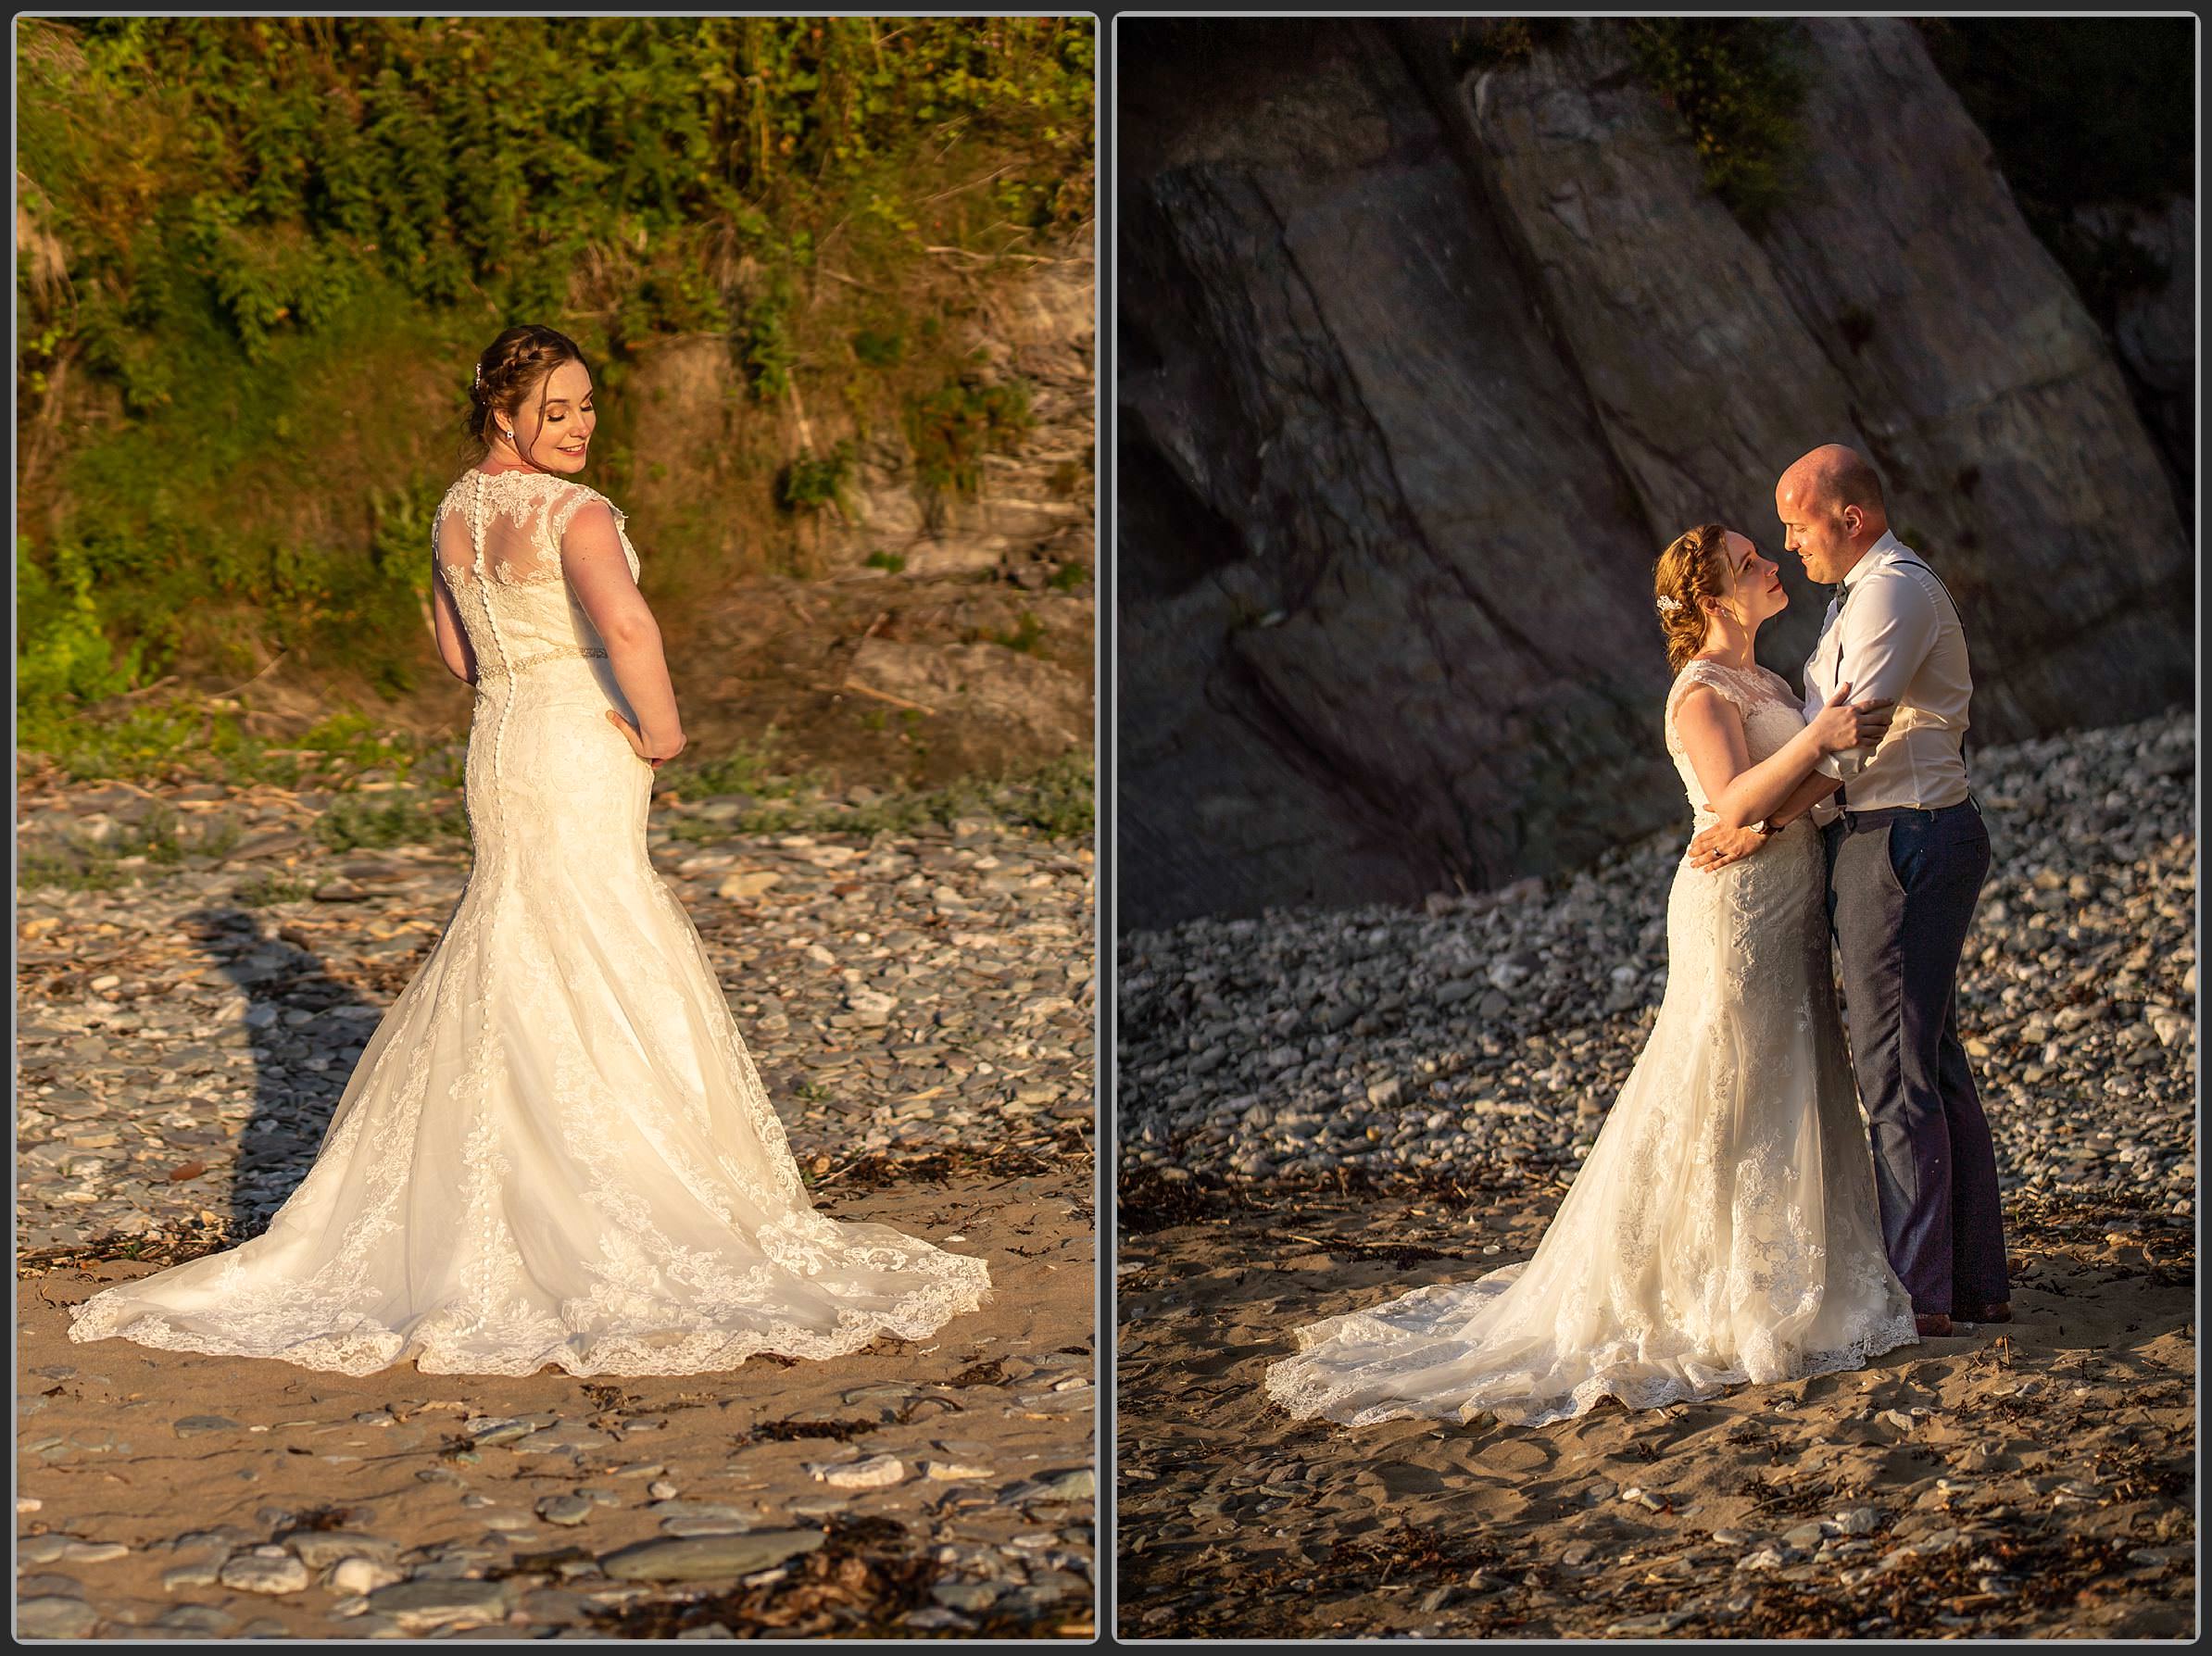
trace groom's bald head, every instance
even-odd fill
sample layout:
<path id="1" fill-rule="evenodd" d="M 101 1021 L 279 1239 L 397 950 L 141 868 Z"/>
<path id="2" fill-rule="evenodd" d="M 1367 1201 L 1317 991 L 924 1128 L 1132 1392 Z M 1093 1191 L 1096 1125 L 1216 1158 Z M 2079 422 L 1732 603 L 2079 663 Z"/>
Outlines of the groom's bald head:
<path id="1" fill-rule="evenodd" d="M 1871 513 L 1882 513 L 1885 505 L 1879 479 L 1873 468 L 1855 449 L 1841 444 L 1827 444 L 1815 448 L 1791 464 L 1778 483 L 1778 496 L 1785 491 L 1793 492 L 1804 504 L 1820 510 L 1834 510 L 1849 504 Z"/>
<path id="2" fill-rule="evenodd" d="M 1811 450 L 1791 465 L 1777 483 L 1777 511 L 1785 531 L 1785 546 L 1799 555 L 1811 579 L 1828 584 L 1841 580 L 1889 527 L 1880 480 L 1870 464 L 1854 447 L 1829 443 Z"/>

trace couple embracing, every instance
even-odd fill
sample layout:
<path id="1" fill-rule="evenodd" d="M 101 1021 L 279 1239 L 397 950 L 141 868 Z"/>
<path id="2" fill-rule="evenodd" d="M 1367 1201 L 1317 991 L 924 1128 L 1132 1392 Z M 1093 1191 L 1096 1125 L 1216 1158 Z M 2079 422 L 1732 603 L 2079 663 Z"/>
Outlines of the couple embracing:
<path id="1" fill-rule="evenodd" d="M 1796 461 L 1776 485 L 1786 544 L 1814 581 L 1837 586 L 1799 693 L 1753 659 L 1757 630 L 1789 603 L 1775 565 L 1743 535 L 1709 523 L 1678 538 L 1657 561 L 1655 600 L 1675 675 L 1665 707 L 1665 736 L 1700 830 L 1676 873 L 1667 907 L 1667 984 L 1653 1031 L 1534 1257 L 1468 1283 L 1439 1285 L 1299 1329 L 1300 1354 L 1268 1369 L 1267 1392 L 1292 1412 L 1359 1424 L 1408 1416 L 1538 1424 L 1578 1415 L 1607 1396 L 1636 1409 L 1858 1365 L 1900 1345 L 2010 1317 L 1994 1150 L 1956 1027 L 1954 977 L 1991 848 L 1962 761 L 1971 682 L 1961 619 L 1935 572 L 1889 531 L 1879 478 L 1853 449 L 1827 445 Z M 1829 961 L 1832 932 L 1851 1024 L 1847 1048 Z"/>

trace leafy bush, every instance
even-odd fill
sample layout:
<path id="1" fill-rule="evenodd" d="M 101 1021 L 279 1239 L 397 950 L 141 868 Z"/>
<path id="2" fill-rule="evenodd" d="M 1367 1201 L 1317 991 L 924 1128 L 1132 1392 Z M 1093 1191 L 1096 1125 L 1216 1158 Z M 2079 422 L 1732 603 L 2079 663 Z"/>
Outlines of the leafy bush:
<path id="1" fill-rule="evenodd" d="M 1706 183 L 1749 230 L 1760 230 L 1783 197 L 1803 140 L 1796 112 L 1807 91 L 1804 67 L 1795 55 L 1791 24 L 1768 19 L 1653 18 L 1624 22 L 1636 71 L 1675 113 L 1702 160 Z"/>
<path id="2" fill-rule="evenodd" d="M 1093 22 L 1086 18 L 96 18 L 25 19 L 18 29 L 19 489 L 31 542 L 19 546 L 20 736 L 172 670 L 247 677 L 271 648 L 296 649 L 389 696 L 406 693 L 423 649 L 428 511 L 470 455 L 461 432 L 469 360 L 503 321 L 544 317 L 574 332 L 612 392 L 646 346 L 700 332 L 726 338 L 755 399 L 798 399 L 809 377 L 877 368 L 872 413 L 895 420 L 911 391 L 951 367 L 934 316 L 933 261 L 954 250 L 967 273 L 1091 212 Z M 602 431 L 595 481 L 619 488 L 634 464 L 618 397 Z M 788 456 L 745 453 L 728 462 L 768 508 Z M 823 455 L 800 455 L 790 506 L 827 504 Z M 702 560 L 719 555 L 720 525 L 679 520 Z M 687 547 L 661 542 L 664 569 Z"/>
<path id="3" fill-rule="evenodd" d="M 982 458 L 987 452 L 1006 452 L 1033 426 L 1026 383 L 1018 379 L 986 384 L 971 372 L 959 375 L 925 394 L 910 397 L 907 407 L 907 433 L 920 482 L 932 496 L 974 497 L 980 490 Z"/>
<path id="4" fill-rule="evenodd" d="M 779 508 L 787 512 L 818 512 L 825 506 L 836 505 L 842 514 L 850 517 L 850 491 L 855 470 L 855 454 L 850 440 L 840 440 L 825 454 L 817 456 L 811 450 L 802 450 L 779 474 L 776 492 Z"/>

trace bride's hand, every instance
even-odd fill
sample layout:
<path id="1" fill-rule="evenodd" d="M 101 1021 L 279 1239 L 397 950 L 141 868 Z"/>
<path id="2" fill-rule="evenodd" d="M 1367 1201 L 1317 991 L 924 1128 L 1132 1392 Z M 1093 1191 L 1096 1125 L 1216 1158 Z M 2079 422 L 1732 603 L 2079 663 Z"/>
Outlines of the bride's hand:
<path id="1" fill-rule="evenodd" d="M 1712 872 L 1756 853 L 1766 843 L 1766 837 L 1753 827 L 1730 827 L 1716 823 L 1695 835 L 1690 845 L 1688 855 L 1691 866 L 1700 872 Z"/>
<path id="2" fill-rule="evenodd" d="M 678 756 L 687 743 L 680 732 L 672 739 L 651 743 L 643 736 L 638 728 L 621 717 L 614 709 L 610 709 L 605 715 L 623 735 L 640 758 L 656 769 L 667 760 Z"/>
<path id="3" fill-rule="evenodd" d="M 1854 705 L 1849 700 L 1851 684 L 1841 684 L 1808 725 L 1822 754 L 1830 754 L 1858 747 L 1872 748 L 1879 744 L 1894 717 L 1894 703 L 1888 698 L 1874 698 Z"/>

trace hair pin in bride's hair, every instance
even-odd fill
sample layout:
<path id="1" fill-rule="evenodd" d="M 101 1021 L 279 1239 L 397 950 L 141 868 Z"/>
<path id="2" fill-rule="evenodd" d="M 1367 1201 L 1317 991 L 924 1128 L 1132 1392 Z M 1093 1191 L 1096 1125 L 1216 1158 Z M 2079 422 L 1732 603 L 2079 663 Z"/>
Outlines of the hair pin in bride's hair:
<path id="1" fill-rule="evenodd" d="M 1671 595 L 1663 595 L 1655 600 L 1657 609 L 1664 615 L 1670 615 L 1682 608 L 1681 601 Z"/>
<path id="2" fill-rule="evenodd" d="M 484 375 L 481 361 L 475 366 L 472 383 L 474 388 L 481 390 L 484 383 Z"/>

